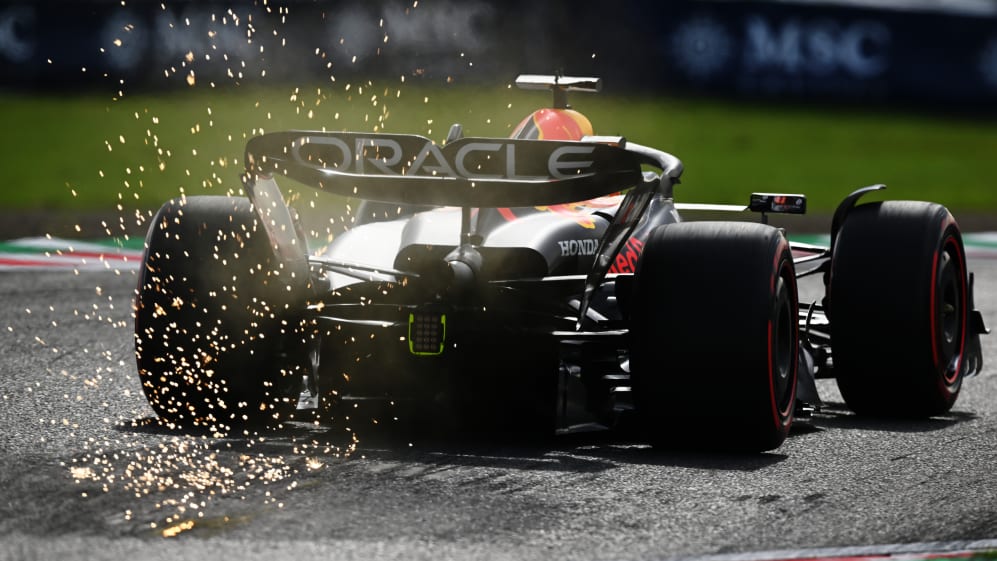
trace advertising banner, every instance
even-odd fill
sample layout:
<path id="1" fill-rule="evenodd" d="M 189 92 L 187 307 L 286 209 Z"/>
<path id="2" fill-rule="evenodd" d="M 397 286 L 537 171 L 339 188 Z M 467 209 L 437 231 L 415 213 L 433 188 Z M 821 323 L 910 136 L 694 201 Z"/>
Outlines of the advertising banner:
<path id="1" fill-rule="evenodd" d="M 994 15 L 873 8 L 828 3 L 687 1 L 553 2 L 466 0 L 298 2 L 119 2 L 81 0 L 70 2 L 17 2 L 0 4 L 0 87 L 57 89 L 92 87 L 120 90 L 272 82 L 319 82 L 354 76 L 403 77 L 440 83 L 508 83 L 518 73 L 553 73 L 600 76 L 615 91 L 686 92 L 726 96 L 992 106 L 997 99 L 997 19 Z"/>

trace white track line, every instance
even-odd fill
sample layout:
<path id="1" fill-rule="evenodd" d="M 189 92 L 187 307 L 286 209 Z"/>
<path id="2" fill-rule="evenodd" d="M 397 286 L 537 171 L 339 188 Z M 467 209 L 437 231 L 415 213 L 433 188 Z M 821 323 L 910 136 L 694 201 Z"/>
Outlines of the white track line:
<path id="1" fill-rule="evenodd" d="M 682 556 L 669 558 L 676 561 L 765 561 L 875 556 L 886 556 L 904 558 L 931 556 L 936 555 L 941 556 L 969 551 L 997 550 L 997 539 L 933 542 L 924 542 L 901 544 L 817 548 L 809 549 L 792 549 L 698 556 Z"/>

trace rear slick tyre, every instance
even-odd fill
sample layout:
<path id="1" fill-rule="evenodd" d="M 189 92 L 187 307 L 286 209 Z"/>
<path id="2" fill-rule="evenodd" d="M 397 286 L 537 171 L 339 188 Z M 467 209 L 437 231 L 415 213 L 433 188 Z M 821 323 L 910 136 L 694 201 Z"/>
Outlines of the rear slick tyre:
<path id="1" fill-rule="evenodd" d="M 756 452 L 776 449 L 786 438 L 793 420 L 799 353 L 797 288 L 791 250 L 784 234 L 772 227 L 753 223 L 699 222 L 664 225 L 654 230 L 646 243 L 635 274 L 631 369 L 634 397 L 640 421 L 652 442 L 662 446 L 716 450 Z"/>
<path id="2" fill-rule="evenodd" d="M 285 360 L 284 337 L 297 326 L 289 318 L 290 301 L 287 289 L 287 272 L 277 263 L 268 238 L 247 199 L 214 196 L 179 199 L 165 203 L 153 220 L 146 239 L 145 257 L 140 271 L 135 304 L 135 341 L 138 372 L 146 398 L 161 419 L 181 429 L 199 428 L 227 434 L 235 426 L 251 424 L 275 424 L 293 413 L 300 390 L 302 369 Z"/>
<path id="3" fill-rule="evenodd" d="M 834 371 L 844 401 L 854 412 L 866 415 L 923 418 L 948 412 L 955 403 L 961 388 L 961 370 L 967 342 L 969 309 L 968 273 L 959 225 L 941 204 L 911 201 L 889 201 L 862 205 L 853 209 L 841 227 L 834 247 L 828 289 L 828 314 L 831 324 Z"/>

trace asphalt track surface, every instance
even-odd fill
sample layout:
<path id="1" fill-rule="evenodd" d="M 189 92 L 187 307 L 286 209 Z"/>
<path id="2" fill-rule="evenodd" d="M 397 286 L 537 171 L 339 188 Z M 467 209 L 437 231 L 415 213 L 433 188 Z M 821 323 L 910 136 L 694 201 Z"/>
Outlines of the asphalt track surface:
<path id="1" fill-rule="evenodd" d="M 367 437 L 365 427 L 354 427 L 360 442 L 353 442 L 344 429 L 299 423 L 277 432 L 227 437 L 172 432 L 153 424 L 136 376 L 132 348 L 130 304 L 135 272 L 0 272 L 0 350 L 0 559 L 502 559 L 663 559 L 686 558 L 753 559 L 997 546 L 997 334 L 983 341 L 988 362 L 980 376 L 967 380 L 957 405 L 950 415 L 916 423 L 859 419 L 844 409 L 831 381 L 820 383 L 827 407 L 808 424 L 798 424 L 788 441 L 774 453 L 744 456 L 659 451 L 637 443 L 618 443 L 600 436 L 572 437 L 551 442 L 403 441 Z M 997 259 L 974 259 L 977 303 L 990 326 L 997 326 Z"/>

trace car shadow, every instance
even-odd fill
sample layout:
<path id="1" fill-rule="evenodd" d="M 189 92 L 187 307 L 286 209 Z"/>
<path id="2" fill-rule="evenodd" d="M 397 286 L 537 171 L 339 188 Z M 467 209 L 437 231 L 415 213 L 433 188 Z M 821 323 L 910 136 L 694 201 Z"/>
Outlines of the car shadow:
<path id="1" fill-rule="evenodd" d="M 884 432 L 911 433 L 924 433 L 942 430 L 958 424 L 976 419 L 978 415 L 965 411 L 951 411 L 945 414 L 927 418 L 905 418 L 868 416 L 855 414 L 842 402 L 824 402 L 812 418 L 794 426 L 794 433 L 817 432 L 828 429 L 841 430 L 862 430 Z"/>
<path id="2" fill-rule="evenodd" d="M 373 430 L 348 431 L 336 426 L 306 422 L 287 422 L 278 427 L 240 427 L 224 435 L 208 428 L 175 426 L 151 416 L 121 423 L 115 427 L 118 431 L 152 436 L 187 437 L 212 440 L 221 448 L 236 450 L 252 449 L 256 453 L 274 454 L 287 457 L 306 456 L 320 450 L 344 458 L 405 462 L 433 466 L 489 467 L 530 471 L 550 471 L 580 473 L 596 473 L 610 470 L 625 464 L 668 467 L 681 467 L 733 471 L 756 471 L 784 461 L 788 456 L 777 452 L 749 453 L 712 451 L 704 449 L 672 449 L 652 446 L 634 436 L 608 431 L 596 431 L 545 437 L 523 434 L 439 432 L 415 435 L 411 431 Z"/>

